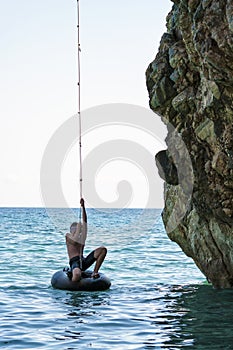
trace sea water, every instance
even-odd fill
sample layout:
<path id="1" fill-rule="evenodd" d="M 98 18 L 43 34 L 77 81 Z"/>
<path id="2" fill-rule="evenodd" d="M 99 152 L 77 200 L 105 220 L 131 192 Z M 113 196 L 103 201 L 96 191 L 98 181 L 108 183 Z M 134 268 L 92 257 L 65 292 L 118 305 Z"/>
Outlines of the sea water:
<path id="1" fill-rule="evenodd" d="M 100 292 L 73 292 L 52 289 L 50 282 L 53 273 L 68 265 L 64 236 L 71 224 L 69 214 L 66 209 L 51 209 L 49 212 L 41 208 L 1 208 L 0 245 L 1 262 L 0 269 L 0 348 L 5 349 L 57 349 L 61 350 L 82 349 L 207 349 L 233 349 L 233 290 L 215 290 L 207 284 L 204 277 L 191 260 L 185 256 L 177 245 L 168 239 L 161 220 L 161 210 L 147 209 L 100 210 L 88 209 L 89 234 L 86 244 L 86 254 L 101 244 L 108 248 L 108 253 L 101 270 L 105 274 L 111 279 L 112 285 L 109 290 Z M 74 216 L 79 214 L 74 209 Z"/>

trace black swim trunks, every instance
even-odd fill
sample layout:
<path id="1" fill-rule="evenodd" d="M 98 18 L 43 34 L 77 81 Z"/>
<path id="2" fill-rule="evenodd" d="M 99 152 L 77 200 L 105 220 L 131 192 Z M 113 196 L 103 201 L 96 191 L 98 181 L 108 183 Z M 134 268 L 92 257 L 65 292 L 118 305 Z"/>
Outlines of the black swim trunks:
<path id="1" fill-rule="evenodd" d="M 80 271 L 84 271 L 88 269 L 96 260 L 96 259 L 94 256 L 94 251 L 92 251 L 86 258 L 78 256 L 76 256 L 70 259 L 69 263 L 70 265 L 71 270 L 72 272 L 74 268 L 78 268 L 82 270 Z"/>

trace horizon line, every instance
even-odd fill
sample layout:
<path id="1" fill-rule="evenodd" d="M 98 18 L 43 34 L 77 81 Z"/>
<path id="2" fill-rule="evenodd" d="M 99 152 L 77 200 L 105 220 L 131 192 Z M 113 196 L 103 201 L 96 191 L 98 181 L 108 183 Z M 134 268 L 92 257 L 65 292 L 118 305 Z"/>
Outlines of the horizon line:
<path id="1" fill-rule="evenodd" d="M 39 206 L 19 206 L 15 205 L 17 206 L 0 206 L 0 209 L 31 209 L 29 208 L 36 209 L 79 209 L 80 207 L 81 206 L 75 207 L 65 207 L 53 206 L 49 207 Z M 85 206 L 86 209 L 100 209 L 104 210 L 109 209 L 142 209 L 140 210 L 149 209 L 156 209 L 161 210 L 164 208 L 152 207 L 145 208 L 141 207 L 91 207 Z"/>

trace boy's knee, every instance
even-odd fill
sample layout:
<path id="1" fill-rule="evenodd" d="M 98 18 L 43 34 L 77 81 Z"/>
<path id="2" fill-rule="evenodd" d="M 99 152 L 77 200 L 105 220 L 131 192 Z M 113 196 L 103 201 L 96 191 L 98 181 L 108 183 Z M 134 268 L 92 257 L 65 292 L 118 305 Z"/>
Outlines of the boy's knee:
<path id="1" fill-rule="evenodd" d="M 105 256 L 107 253 L 107 248 L 103 246 L 100 247 L 101 251 L 101 254 Z"/>
<path id="2" fill-rule="evenodd" d="M 107 249 L 103 246 L 102 246 L 98 248 L 97 248 L 94 253 L 94 254 L 95 259 L 98 259 L 100 257 L 105 257 L 107 253 Z"/>
<path id="3" fill-rule="evenodd" d="M 79 268 L 75 268 L 73 271 L 73 274 L 72 281 L 76 282 L 80 280 L 81 278 L 81 270 Z"/>

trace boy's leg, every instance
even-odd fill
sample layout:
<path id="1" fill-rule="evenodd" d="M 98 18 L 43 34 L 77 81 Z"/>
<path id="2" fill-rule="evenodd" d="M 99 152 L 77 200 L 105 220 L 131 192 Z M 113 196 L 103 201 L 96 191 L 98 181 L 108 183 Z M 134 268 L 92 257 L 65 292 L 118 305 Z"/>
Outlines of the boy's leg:
<path id="1" fill-rule="evenodd" d="M 80 281 L 82 272 L 80 268 L 77 267 L 73 269 L 72 274 L 72 280 L 73 282 L 77 282 Z"/>
<path id="2" fill-rule="evenodd" d="M 97 277 L 95 278 L 99 277 L 99 276 L 98 272 L 105 258 L 107 253 L 107 249 L 104 247 L 98 247 L 94 252 L 94 256 L 96 260 L 96 265 L 95 263 L 94 271 L 92 275 L 94 278 Z"/>
<path id="3" fill-rule="evenodd" d="M 83 266 L 83 270 L 85 270 L 89 268 L 95 261 L 96 263 L 94 268 L 93 277 L 97 277 L 99 276 L 98 273 L 99 269 L 101 266 L 104 260 L 107 253 L 107 249 L 104 247 L 99 247 L 93 251 L 84 259 Z"/>

